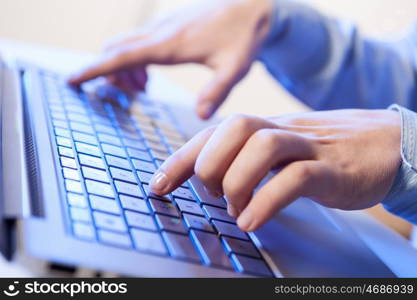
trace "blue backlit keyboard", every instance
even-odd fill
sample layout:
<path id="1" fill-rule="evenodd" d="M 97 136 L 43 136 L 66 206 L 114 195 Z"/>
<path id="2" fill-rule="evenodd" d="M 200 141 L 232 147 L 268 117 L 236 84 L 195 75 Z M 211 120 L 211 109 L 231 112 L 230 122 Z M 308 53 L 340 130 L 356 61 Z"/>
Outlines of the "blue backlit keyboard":
<path id="1" fill-rule="evenodd" d="M 238 228 L 234 219 L 227 214 L 225 200 L 210 198 L 205 200 L 198 197 L 189 182 L 162 198 L 149 192 L 149 181 L 154 171 L 169 155 L 183 145 L 185 138 L 179 131 L 167 107 L 161 104 L 147 100 L 135 100 L 134 104 L 123 94 L 111 89 L 96 90 L 96 97 L 69 89 L 60 77 L 50 72 L 45 72 L 41 75 L 51 127 L 51 135 L 56 147 L 56 156 L 65 193 L 70 232 L 77 238 L 88 241 L 140 251 L 155 255 L 166 256 L 199 264 L 262 276 L 272 276 L 271 271 L 247 234 Z"/>

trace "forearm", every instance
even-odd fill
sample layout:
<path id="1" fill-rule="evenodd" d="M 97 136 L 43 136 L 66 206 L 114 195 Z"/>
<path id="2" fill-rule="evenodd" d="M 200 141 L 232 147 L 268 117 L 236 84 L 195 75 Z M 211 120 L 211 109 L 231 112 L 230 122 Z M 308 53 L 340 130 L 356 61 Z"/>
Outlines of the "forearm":
<path id="1" fill-rule="evenodd" d="M 295 96 L 315 109 L 346 108 L 350 107 L 363 108 L 383 108 L 392 103 L 397 103 L 410 108 L 416 108 L 415 94 L 415 68 L 411 58 L 412 49 L 404 43 L 392 44 L 363 39 L 352 24 L 342 22 L 325 16 L 313 9 L 297 1 L 285 0 L 274 0 L 275 10 L 270 33 L 260 53 L 260 59 L 275 78 Z"/>

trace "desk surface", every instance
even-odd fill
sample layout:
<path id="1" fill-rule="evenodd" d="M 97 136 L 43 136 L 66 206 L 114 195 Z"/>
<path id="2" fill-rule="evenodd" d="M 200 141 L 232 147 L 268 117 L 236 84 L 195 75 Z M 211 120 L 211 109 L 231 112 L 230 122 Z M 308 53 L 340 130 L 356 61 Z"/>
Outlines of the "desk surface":
<path id="1" fill-rule="evenodd" d="M 399 276 L 417 276 L 417 270 L 410 270 L 410 266 L 417 266 L 417 252 L 408 241 L 363 213 L 361 212 L 340 212 L 341 216 L 346 219 L 359 234 L 362 238 L 367 240 L 369 247 L 375 251 Z M 42 46 L 29 44 L 0 38 L 0 56 L 2 56 L 7 60 L 19 59 L 31 62 L 60 72 L 67 73 L 74 71 L 91 61 L 94 57 L 89 54 Z M 155 76 L 151 71 L 150 80 L 148 88 L 150 97 L 154 97 L 166 101 L 174 102 L 183 105 L 191 105 L 193 99 L 190 95 L 180 88 L 170 83 L 162 75 Z M 32 276 L 37 275 L 19 263 L 8 263 L 0 256 L 0 277 L 4 276 L 11 277 L 19 277 Z M 159 90 L 158 86 L 170 87 Z M 369 229 L 364 231 L 363 228 Z"/>

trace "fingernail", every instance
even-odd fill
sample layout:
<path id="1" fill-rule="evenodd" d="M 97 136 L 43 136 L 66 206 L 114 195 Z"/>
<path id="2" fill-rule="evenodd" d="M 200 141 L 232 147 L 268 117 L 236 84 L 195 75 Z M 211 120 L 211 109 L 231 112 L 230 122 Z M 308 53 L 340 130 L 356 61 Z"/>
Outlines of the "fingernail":
<path id="1" fill-rule="evenodd" d="M 162 192 L 168 188 L 169 182 L 167 175 L 163 172 L 159 170 L 153 175 L 149 183 L 151 188 L 154 192 Z"/>
<path id="2" fill-rule="evenodd" d="M 249 208 L 245 208 L 237 220 L 237 223 L 238 225 L 242 230 L 249 231 L 251 226 L 253 222 L 253 216 L 251 211 Z"/>
<path id="3" fill-rule="evenodd" d="M 227 211 L 229 215 L 235 218 L 238 216 L 238 211 L 233 205 L 229 204 L 227 206 Z"/>
<path id="4" fill-rule="evenodd" d="M 208 118 L 211 117 L 214 112 L 215 108 L 216 107 L 212 104 L 210 103 L 202 103 L 199 107 L 199 111 L 200 115 L 204 118 Z"/>

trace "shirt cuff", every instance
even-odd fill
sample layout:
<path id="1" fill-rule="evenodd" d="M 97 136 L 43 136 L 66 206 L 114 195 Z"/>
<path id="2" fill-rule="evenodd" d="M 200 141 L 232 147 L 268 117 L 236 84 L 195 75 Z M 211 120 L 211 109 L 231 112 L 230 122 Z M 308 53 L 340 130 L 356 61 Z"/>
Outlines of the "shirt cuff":
<path id="1" fill-rule="evenodd" d="M 401 152 L 402 162 L 393 184 L 387 196 L 382 202 L 383 206 L 390 212 L 403 218 L 417 225 L 417 114 L 414 112 L 398 105 L 392 105 L 388 109 L 399 111 L 401 118 Z"/>

